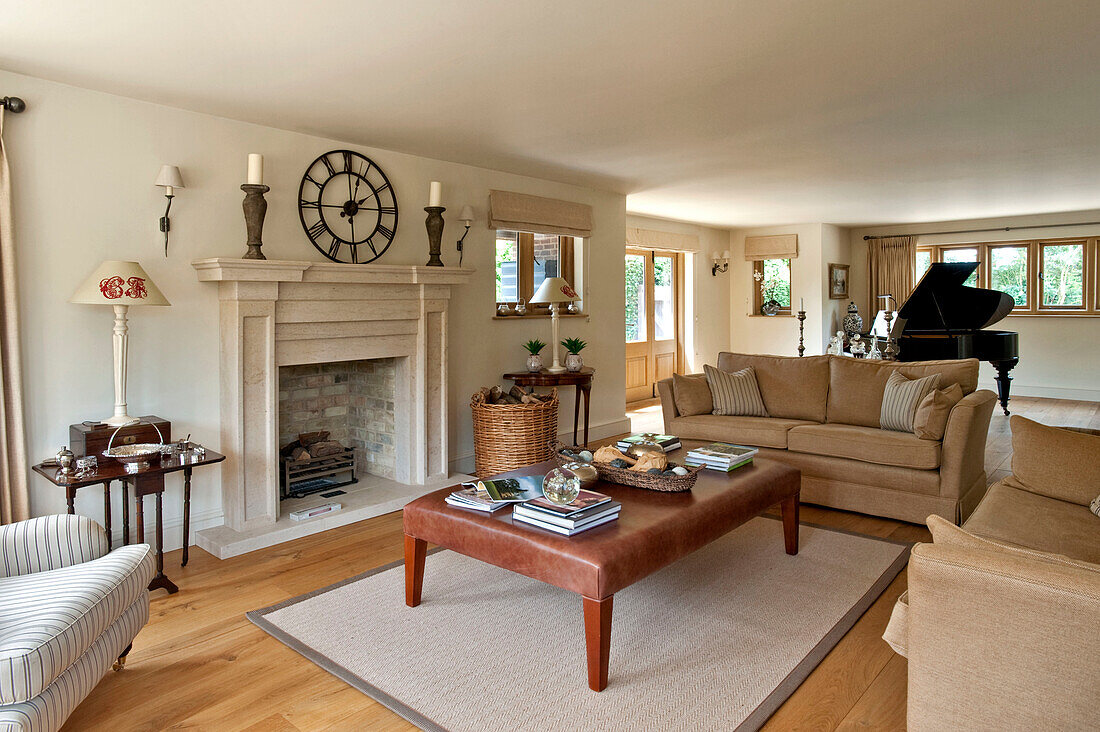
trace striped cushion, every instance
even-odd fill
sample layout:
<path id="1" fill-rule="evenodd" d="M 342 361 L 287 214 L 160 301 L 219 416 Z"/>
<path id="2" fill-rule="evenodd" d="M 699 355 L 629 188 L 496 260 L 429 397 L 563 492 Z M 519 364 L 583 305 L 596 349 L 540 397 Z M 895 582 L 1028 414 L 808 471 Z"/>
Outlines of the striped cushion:
<path id="1" fill-rule="evenodd" d="M 704 369 L 707 382 L 712 393 L 713 403 L 712 414 L 727 416 L 746 416 L 767 417 L 768 415 L 760 393 L 754 368 L 750 366 L 737 372 L 726 372 L 705 364 Z"/>
<path id="2" fill-rule="evenodd" d="M 105 531 L 94 521 L 84 516 L 62 514 L 36 518 L 0 527 L 0 578 L 10 577 L 66 567 L 100 558 L 108 553 L 109 546 Z"/>
<path id="3" fill-rule="evenodd" d="M 37 732 L 41 730 L 58 730 L 77 706 L 92 690 L 122 652 L 149 620 L 149 594 L 146 589 L 139 597 L 79 658 L 41 693 L 28 701 L 0 707 L 0 732 Z"/>
<path id="4" fill-rule="evenodd" d="M 914 419 L 918 407 L 927 394 L 938 387 L 941 374 L 936 374 L 911 380 L 895 370 L 887 379 L 883 396 L 880 414 L 880 425 L 882 429 L 913 433 L 914 429 Z"/>
<path id="5" fill-rule="evenodd" d="M 40 694 L 81 656 L 109 626 L 144 593 L 155 572 L 155 558 L 148 544 L 123 546 L 98 560 L 38 573 L 0 579 L 0 705 L 25 702 Z"/>

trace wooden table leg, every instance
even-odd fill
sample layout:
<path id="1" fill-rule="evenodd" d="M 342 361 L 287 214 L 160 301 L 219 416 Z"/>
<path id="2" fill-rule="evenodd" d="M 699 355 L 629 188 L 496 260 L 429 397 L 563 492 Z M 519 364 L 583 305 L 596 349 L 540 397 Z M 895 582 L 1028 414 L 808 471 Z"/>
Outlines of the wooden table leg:
<path id="1" fill-rule="evenodd" d="M 137 541 L 138 544 L 145 543 L 143 504 L 144 497 L 135 485 L 135 514 Z"/>
<path id="2" fill-rule="evenodd" d="M 781 502 L 781 510 L 786 554 L 797 555 L 799 544 L 799 494 L 797 493 Z"/>
<path id="3" fill-rule="evenodd" d="M 163 572 L 164 561 L 163 556 L 163 521 L 162 502 L 163 491 L 154 494 L 155 502 L 155 531 L 157 544 L 156 551 L 156 559 L 157 573 L 149 585 L 149 591 L 164 587 L 170 595 L 178 592 L 178 587 Z"/>
<path id="4" fill-rule="evenodd" d="M 581 386 L 577 385 L 575 388 L 574 413 L 573 434 L 572 443 L 575 448 L 578 444 L 577 441 L 577 437 L 579 417 L 582 394 Z M 586 444 L 587 442 L 587 434 L 586 436 Z"/>
<path id="5" fill-rule="evenodd" d="M 106 481 L 103 483 L 104 505 L 104 517 L 105 529 L 108 540 L 108 550 L 112 548 L 113 541 L 112 522 L 111 499 L 111 481 Z"/>
<path id="6" fill-rule="evenodd" d="M 601 600 L 595 600 L 583 596 L 583 610 L 587 659 L 588 685 L 594 691 L 601 691 L 607 687 L 611 633 L 613 595 Z"/>
<path id="7" fill-rule="evenodd" d="M 75 514 L 75 502 L 76 488 L 72 486 L 66 486 L 66 491 L 67 513 L 71 515 Z"/>
<path id="8" fill-rule="evenodd" d="M 186 566 L 189 558 L 189 522 L 190 506 L 192 467 L 188 467 L 184 469 L 184 484 L 183 489 L 184 493 L 183 510 L 183 541 L 181 566 Z"/>
<path id="9" fill-rule="evenodd" d="M 128 500 L 129 488 L 129 484 L 125 479 L 121 481 L 122 499 L 123 531 L 123 536 L 122 541 L 123 545 L 129 545 L 130 541 L 129 498 Z"/>
<path id="10" fill-rule="evenodd" d="M 591 388 L 591 381 L 590 383 L 578 387 L 583 395 L 584 399 L 584 430 L 583 434 L 584 440 L 584 446 L 587 448 L 589 440 L 589 417 Z"/>
<path id="11" fill-rule="evenodd" d="M 422 592 L 427 542 L 406 534 L 404 538 L 405 568 L 406 603 L 410 608 L 420 605 Z"/>

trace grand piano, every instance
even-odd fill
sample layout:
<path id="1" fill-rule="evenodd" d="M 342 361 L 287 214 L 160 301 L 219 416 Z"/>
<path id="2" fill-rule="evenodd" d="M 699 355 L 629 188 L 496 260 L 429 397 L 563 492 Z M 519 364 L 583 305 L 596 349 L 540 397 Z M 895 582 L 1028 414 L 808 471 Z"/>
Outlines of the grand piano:
<path id="1" fill-rule="evenodd" d="M 979 267 L 977 262 L 954 263 L 933 263 L 899 309 L 891 333 L 899 345 L 899 361 L 976 358 L 988 362 L 996 369 L 999 400 L 1005 415 L 1009 415 L 1008 406 L 1011 378 L 1009 373 L 1019 360 L 1018 332 L 985 329 L 1007 317 L 1016 303 L 1009 294 L 1000 291 L 963 286 L 964 281 Z"/>

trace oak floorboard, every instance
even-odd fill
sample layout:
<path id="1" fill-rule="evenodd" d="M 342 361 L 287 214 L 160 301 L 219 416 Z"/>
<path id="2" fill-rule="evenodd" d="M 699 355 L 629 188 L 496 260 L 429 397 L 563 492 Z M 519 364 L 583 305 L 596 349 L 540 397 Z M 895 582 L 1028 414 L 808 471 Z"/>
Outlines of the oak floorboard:
<path id="1" fill-rule="evenodd" d="M 251 624 L 244 613 L 342 580 L 402 558 L 401 512 L 396 512 L 222 561 L 193 546 L 188 567 L 180 568 L 180 551 L 165 554 L 166 573 L 181 586 L 179 594 L 168 596 L 162 590 L 153 594 L 150 621 L 138 636 L 123 672 L 108 674 L 70 717 L 65 730 L 105 729 L 115 731 L 164 729 L 269 730 L 375 730 L 382 732 L 416 729 L 408 722 L 315 665 Z M 903 571 L 768 722 L 768 730 L 860 728 L 904 729 L 905 662 L 880 639 L 895 601 L 907 585 Z M 807 505 L 801 511 L 806 522 L 902 541 L 927 541 L 931 538 L 925 526 Z M 1048 424 L 1100 428 L 1100 404 L 1014 396 L 1012 412 Z M 1010 419 L 996 411 L 991 422 L 985 457 L 989 477 L 1001 477 L 1012 465 Z M 648 422 L 661 419 L 651 404 L 642 417 Z"/>

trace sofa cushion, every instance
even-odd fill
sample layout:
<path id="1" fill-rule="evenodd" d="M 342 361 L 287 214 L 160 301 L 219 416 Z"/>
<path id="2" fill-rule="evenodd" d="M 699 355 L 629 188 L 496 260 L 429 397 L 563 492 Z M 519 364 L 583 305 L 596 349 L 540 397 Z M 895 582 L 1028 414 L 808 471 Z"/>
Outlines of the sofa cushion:
<path id="1" fill-rule="evenodd" d="M 713 401 L 713 415 L 767 417 L 768 413 L 761 398 L 754 370 L 751 366 L 735 372 L 722 371 L 706 364 L 704 370 Z"/>
<path id="2" fill-rule="evenodd" d="M 704 374 L 682 375 L 674 373 L 672 378 L 673 382 L 673 397 L 677 413 L 683 416 L 690 416 L 700 414 L 710 414 L 713 410 L 713 402 L 711 392 Z"/>
<path id="3" fill-rule="evenodd" d="M 1035 494 L 1024 489 L 1010 477 L 990 487 L 985 496 L 964 525 L 967 530 L 979 536 L 1006 543 L 1093 563 L 1100 563 L 1100 521 L 1084 506 Z"/>
<path id="4" fill-rule="evenodd" d="M 940 389 L 954 383 L 959 384 L 965 395 L 974 392 L 977 386 L 979 363 L 978 359 L 953 360 L 898 363 L 857 359 L 841 356 L 831 356 L 826 416 L 828 422 L 873 427 L 880 427 L 880 417 L 883 394 L 888 376 L 895 371 L 911 379 L 924 377 L 936 373 L 940 374 Z"/>
<path id="5" fill-rule="evenodd" d="M 895 371 L 888 376 L 880 410 L 880 423 L 882 429 L 912 433 L 916 411 L 927 394 L 935 390 L 941 376 L 937 374 L 919 378 L 911 379 Z"/>
<path id="6" fill-rule="evenodd" d="M 761 396 L 769 416 L 787 419 L 807 420 L 820 423 L 825 421 L 827 396 L 829 387 L 829 356 L 794 357 L 742 354 L 723 352 L 718 355 L 717 368 L 724 371 L 736 371 L 750 366 L 754 368 Z"/>
<path id="7" fill-rule="evenodd" d="M 797 452 L 858 460 L 864 462 L 915 469 L 932 470 L 940 466 L 941 443 L 919 439 L 913 434 L 852 425 L 829 424 L 793 426 L 787 437 L 788 449 Z"/>
<path id="8" fill-rule="evenodd" d="M 726 442 L 757 447 L 769 447 L 786 449 L 788 431 L 793 427 L 815 423 L 803 420 L 793 420 L 763 417 L 704 415 L 677 417 L 671 421 L 671 431 L 682 439 L 691 439 Z"/>
<path id="9" fill-rule="evenodd" d="M 1071 558 L 1066 555 L 1032 549 L 980 536 L 941 517 L 933 515 L 927 518 L 927 525 L 933 537 L 933 542 L 938 545 L 948 545 L 988 551 L 1002 551 L 1044 562 L 1076 567 L 1100 573 L 1100 564 L 1093 563 Z"/>
<path id="10" fill-rule="evenodd" d="M 934 390 L 926 396 L 918 407 L 914 419 L 913 431 L 920 439 L 942 440 L 944 436 L 948 419 L 953 408 L 964 397 L 961 387 L 957 384 L 951 384 L 947 388 Z"/>
<path id="11" fill-rule="evenodd" d="M 1096 495 L 1100 480 L 1100 436 L 1045 425 L 1015 415 L 1010 418 L 1013 451 L 1011 464 L 1013 476 L 1028 490 L 1034 493 L 1087 506 Z"/>
<path id="12" fill-rule="evenodd" d="M 13 704 L 27 701 L 37 696 L 77 660 L 105 630 L 142 596 L 155 573 L 155 559 L 147 543 L 122 547 L 99 559 L 60 569 L 0 579 L 0 704 Z"/>

